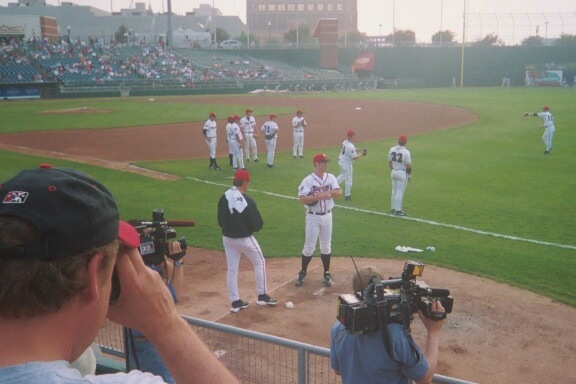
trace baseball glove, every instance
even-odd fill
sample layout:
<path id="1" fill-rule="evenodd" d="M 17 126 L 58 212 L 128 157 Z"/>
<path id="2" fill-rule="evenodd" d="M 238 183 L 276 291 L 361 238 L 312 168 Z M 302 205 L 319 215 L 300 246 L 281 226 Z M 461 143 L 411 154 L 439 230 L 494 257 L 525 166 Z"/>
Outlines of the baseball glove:
<path id="1" fill-rule="evenodd" d="M 530 113 L 528 112 L 524 112 L 523 117 L 526 117 L 530 115 Z"/>
<path id="2" fill-rule="evenodd" d="M 363 156 L 367 156 L 368 151 L 365 147 L 363 150 L 362 148 L 362 154 Z"/>
<path id="3" fill-rule="evenodd" d="M 306 204 L 308 207 L 316 206 L 314 205 L 318 204 L 318 201 L 315 201 L 313 202 Z M 314 191 L 313 193 L 312 191 L 308 193 L 307 196 L 311 196 L 314 195 Z"/>

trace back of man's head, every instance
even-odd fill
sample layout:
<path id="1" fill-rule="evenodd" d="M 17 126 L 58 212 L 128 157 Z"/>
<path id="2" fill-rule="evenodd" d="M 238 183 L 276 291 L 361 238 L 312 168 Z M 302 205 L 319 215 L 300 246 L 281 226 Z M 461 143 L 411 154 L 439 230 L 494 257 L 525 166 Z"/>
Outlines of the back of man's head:
<path id="1" fill-rule="evenodd" d="M 0 318 L 25 318 L 50 314 L 58 311 L 85 287 L 85 273 L 88 260 L 98 252 L 106 256 L 101 267 L 108 268 L 113 261 L 119 246 L 117 238 L 124 240 L 128 234 L 134 235 L 134 229 L 125 223 L 120 223 L 118 209 L 110 192 L 101 184 L 84 173 L 70 169 L 56 169 L 44 164 L 38 169 L 23 171 L 0 185 Z"/>
<path id="2" fill-rule="evenodd" d="M 377 276 L 381 281 L 383 278 L 383 276 L 376 266 L 367 266 L 362 268 L 358 272 L 354 274 L 352 281 L 352 287 L 354 292 L 362 292 L 370 282 L 372 276 Z"/>

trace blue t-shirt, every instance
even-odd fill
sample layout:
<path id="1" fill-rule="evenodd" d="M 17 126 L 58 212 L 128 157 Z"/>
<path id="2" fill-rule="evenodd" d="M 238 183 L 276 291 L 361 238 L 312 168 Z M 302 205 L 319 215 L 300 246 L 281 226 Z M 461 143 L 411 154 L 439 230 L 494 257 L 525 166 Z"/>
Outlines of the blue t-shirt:
<path id="1" fill-rule="evenodd" d="M 428 364 L 422 352 L 411 337 L 406 337 L 403 326 L 399 324 L 390 324 L 388 328 L 394 351 L 401 364 L 391 359 L 385 349 L 380 331 L 362 335 L 349 334 L 340 322 L 336 321 L 331 330 L 331 364 L 332 368 L 339 371 L 344 384 L 401 384 L 408 383 L 412 380 L 416 381 L 422 378 L 428 370 Z"/>
<path id="2" fill-rule="evenodd" d="M 0 384 L 28 384 L 32 383 L 53 384 L 163 384 L 164 382 L 160 377 L 138 371 L 132 371 L 128 373 L 121 373 L 101 375 L 89 375 L 82 377 L 78 370 L 70 368 L 68 362 L 63 360 L 49 362 L 33 362 L 0 368 Z"/>

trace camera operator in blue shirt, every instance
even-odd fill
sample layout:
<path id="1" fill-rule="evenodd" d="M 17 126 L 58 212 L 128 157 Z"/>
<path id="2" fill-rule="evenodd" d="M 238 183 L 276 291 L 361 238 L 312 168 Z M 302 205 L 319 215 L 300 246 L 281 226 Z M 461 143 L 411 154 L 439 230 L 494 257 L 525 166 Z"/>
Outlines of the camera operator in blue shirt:
<path id="1" fill-rule="evenodd" d="M 331 366 L 342 379 L 343 384 L 411 383 L 411 379 L 419 384 L 431 383 L 437 364 L 440 335 L 445 320 L 437 321 L 427 318 L 419 310 L 419 316 L 427 331 L 426 347 L 423 352 L 410 335 L 406 335 L 403 324 L 389 323 L 388 330 L 392 348 L 392 358 L 388 353 L 383 342 L 382 334 L 380 330 L 371 333 L 359 334 L 349 333 L 344 326 L 337 320 L 331 330 Z M 362 292 L 373 275 L 382 280 L 382 274 L 374 267 L 366 267 L 359 270 L 352 280 L 354 292 Z M 445 312 L 442 304 L 438 301 L 434 300 L 431 305 L 431 310 L 435 312 Z"/>

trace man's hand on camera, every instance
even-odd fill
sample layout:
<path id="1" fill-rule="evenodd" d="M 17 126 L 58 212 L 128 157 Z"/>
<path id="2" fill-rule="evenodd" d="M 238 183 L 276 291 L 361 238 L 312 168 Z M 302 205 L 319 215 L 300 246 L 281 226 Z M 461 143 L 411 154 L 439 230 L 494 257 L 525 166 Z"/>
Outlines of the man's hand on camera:
<path id="1" fill-rule="evenodd" d="M 440 320 L 435 320 L 431 318 L 427 318 L 421 311 L 418 311 L 419 316 L 424 325 L 428 332 L 435 331 L 440 331 L 444 325 L 446 319 Z M 436 300 L 432 300 L 431 307 L 431 312 L 444 313 L 445 310 L 440 301 Z"/>
<path id="2" fill-rule="evenodd" d="M 174 321 L 179 318 L 173 299 L 160 274 L 145 265 L 137 249 L 131 249 L 125 252 L 120 251 L 116 263 L 116 267 L 121 287 L 121 293 L 117 302 L 109 306 L 107 317 L 112 321 L 136 329 L 152 340 Z M 147 316 L 142 316 L 143 312 Z"/>

